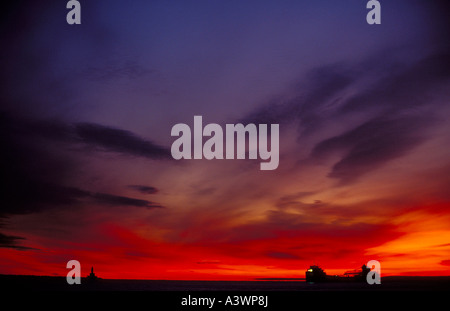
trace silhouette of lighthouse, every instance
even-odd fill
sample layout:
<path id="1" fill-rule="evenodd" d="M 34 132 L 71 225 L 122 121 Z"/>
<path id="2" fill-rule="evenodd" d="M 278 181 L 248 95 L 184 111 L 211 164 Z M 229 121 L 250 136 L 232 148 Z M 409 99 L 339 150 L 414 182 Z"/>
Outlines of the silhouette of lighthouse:
<path id="1" fill-rule="evenodd" d="M 91 271 L 89 275 L 87 276 L 87 280 L 89 281 L 93 281 L 98 279 L 98 278 L 95 274 L 93 268 L 94 267 L 91 267 Z"/>

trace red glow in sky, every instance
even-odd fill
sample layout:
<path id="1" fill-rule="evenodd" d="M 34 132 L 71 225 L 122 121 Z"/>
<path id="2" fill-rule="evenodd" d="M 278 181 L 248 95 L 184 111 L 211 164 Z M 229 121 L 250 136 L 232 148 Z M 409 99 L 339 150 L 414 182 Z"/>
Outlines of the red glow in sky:
<path id="1" fill-rule="evenodd" d="M 248 3 L 215 2 L 195 9 L 188 3 L 153 2 L 131 6 L 124 1 L 83 3 L 83 24 L 69 26 L 55 5 L 14 6 L 2 20 L 2 64 L 0 98 L 1 171 L 5 182 L 0 198 L 0 274 L 67 275 L 66 263 L 73 258 L 81 262 L 83 276 L 88 274 L 92 265 L 97 275 L 104 278 L 214 280 L 250 280 L 258 278 L 302 278 L 309 265 L 318 264 L 331 274 L 339 274 L 373 260 L 380 261 L 382 275 L 450 275 L 450 87 L 449 21 L 438 4 L 409 5 L 407 0 L 384 4 L 382 25 L 367 25 L 361 1 L 346 1 L 345 7 L 337 3 L 266 1 L 255 6 Z M 277 170 L 260 171 L 260 160 L 174 160 L 171 156 L 171 127 L 180 122 L 193 126 L 193 117 L 201 114 L 204 123 L 280 124 L 280 156 Z"/>

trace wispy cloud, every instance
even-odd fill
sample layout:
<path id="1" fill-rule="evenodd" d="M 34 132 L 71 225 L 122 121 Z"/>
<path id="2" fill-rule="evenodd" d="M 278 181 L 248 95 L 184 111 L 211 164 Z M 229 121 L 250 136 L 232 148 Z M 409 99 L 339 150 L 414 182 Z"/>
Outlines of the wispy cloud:
<path id="1" fill-rule="evenodd" d="M 309 145 L 302 145 L 302 148 L 311 150 L 308 159 L 314 161 L 333 156 L 328 177 L 335 178 L 342 183 L 348 183 L 369 172 L 380 168 L 390 160 L 404 156 L 431 137 L 431 129 L 444 117 L 434 112 L 439 110 L 442 103 L 436 100 L 450 78 L 450 54 L 447 48 L 441 48 L 419 59 L 408 59 L 399 61 L 395 53 L 380 60 L 380 55 L 369 57 L 364 62 L 354 63 L 338 63 L 317 67 L 305 75 L 305 80 L 290 94 L 288 99 L 280 99 L 256 109 L 243 118 L 245 122 L 291 124 L 296 127 L 298 135 L 298 143 L 303 144 L 306 139 Z"/>
<path id="2" fill-rule="evenodd" d="M 353 129 L 340 135 L 326 139 L 317 144 L 312 151 L 311 156 L 312 159 L 319 159 L 342 151 L 344 155 L 332 166 L 329 176 L 346 183 L 354 181 L 360 176 L 379 167 L 390 160 L 405 155 L 415 147 L 425 140 L 425 136 L 424 132 L 432 123 L 431 117 L 412 117 L 392 118 L 388 116 L 386 117 L 381 117 L 368 121 Z"/>
<path id="3" fill-rule="evenodd" d="M 69 148 L 81 144 L 95 150 L 118 153 L 155 159 L 167 157 L 168 151 L 163 148 L 128 131 L 91 124 L 81 124 L 73 125 L 58 121 L 23 120 L 4 113 L 0 115 L 2 121 L 0 128 L 0 143 L 7 152 L 1 153 L 0 157 L 5 184 L 0 191 L 4 203 L 0 205 L 0 216 L 16 214 L 27 214 L 41 211 L 50 208 L 80 204 L 84 201 L 103 205 L 141 207 L 150 209 L 163 207 L 153 201 L 74 187 L 73 174 L 79 169 L 79 165 L 68 155 L 53 146 L 56 141 L 61 148 L 61 144 L 67 144 Z M 156 188 L 140 186 L 139 191 L 143 193 L 157 192 Z"/>
<path id="4" fill-rule="evenodd" d="M 166 159 L 170 158 L 170 151 L 148 140 L 143 139 L 128 131 L 96 124 L 87 123 L 75 124 L 75 132 L 80 140 L 82 142 L 90 146 L 96 147 L 101 150 L 108 151 L 117 152 L 125 154 L 144 157 L 154 159 Z"/>
<path id="5" fill-rule="evenodd" d="M 129 185 L 128 187 L 131 189 L 135 190 L 143 194 L 154 194 L 160 191 L 156 188 L 151 186 L 139 185 Z"/>
<path id="6" fill-rule="evenodd" d="M 16 194 L 14 197 L 8 197 L 8 204 L 3 204 L 0 209 L 0 215 L 21 214 L 26 214 L 40 211 L 45 209 L 64 206 L 72 206 L 88 202 L 101 205 L 114 206 L 142 207 L 147 209 L 158 208 L 164 207 L 157 203 L 151 201 L 123 196 L 105 193 L 88 191 L 74 187 L 67 187 L 41 181 L 35 180 L 20 188 L 15 190 Z"/>
<path id="7" fill-rule="evenodd" d="M 18 124 L 14 126 L 15 130 L 27 135 L 28 137 L 39 136 L 47 139 L 60 141 L 65 143 L 78 144 L 82 144 L 94 151 L 114 152 L 127 155 L 143 157 L 151 159 L 171 159 L 170 150 L 147 139 L 142 138 L 130 131 L 122 129 L 91 123 L 78 123 L 70 124 L 57 120 L 24 120 L 13 118 L 9 122 Z"/>
<path id="8" fill-rule="evenodd" d="M 6 235 L 0 232 L 0 247 L 3 248 L 10 248 L 18 250 L 31 250 L 35 248 L 32 248 L 20 245 L 19 241 L 21 241 L 25 240 L 25 238 L 16 236 L 8 235 Z"/>
<path id="9" fill-rule="evenodd" d="M 94 201 L 99 203 L 104 204 L 115 206 L 123 206 L 144 207 L 149 209 L 152 208 L 162 208 L 163 206 L 153 202 L 146 200 L 114 195 L 102 193 L 89 193 L 89 197 L 93 199 Z"/>

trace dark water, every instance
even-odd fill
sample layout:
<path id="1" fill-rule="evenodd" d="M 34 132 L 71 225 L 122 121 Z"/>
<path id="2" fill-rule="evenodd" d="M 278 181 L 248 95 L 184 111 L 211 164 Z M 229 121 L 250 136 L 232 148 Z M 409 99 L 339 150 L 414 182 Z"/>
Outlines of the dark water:
<path id="1" fill-rule="evenodd" d="M 68 285 L 65 277 L 19 276 L 0 275 L 0 282 L 1 288 L 12 290 L 43 291 L 217 291 L 238 292 L 242 291 L 249 292 L 269 292 L 316 291 L 396 291 L 450 291 L 450 277 L 383 277 L 380 285 L 370 285 L 366 283 L 308 283 L 302 280 L 290 281 L 183 281 L 161 280 L 125 280 L 101 279 L 94 282 L 89 282 L 84 278 L 81 285 Z"/>
<path id="2" fill-rule="evenodd" d="M 11 300 L 15 308 L 20 310 L 39 309 L 41 305 L 46 310 L 60 310 L 67 307 L 84 310 L 159 310 L 276 310 L 359 310 L 373 309 L 388 310 L 415 310 L 419 306 L 426 306 L 426 310 L 437 310 L 448 304 L 447 298 L 450 293 L 450 277 L 383 277 L 380 285 L 371 285 L 364 283 L 332 283 L 312 284 L 299 280 L 283 281 L 279 280 L 261 281 L 179 281 L 157 280 L 124 280 L 102 279 L 92 282 L 82 279 L 81 285 L 68 285 L 65 277 L 8 276 L 0 275 L 0 293 L 4 301 Z M 256 305 L 232 305 L 227 303 L 243 297 L 255 297 Z M 185 305 L 186 299 L 214 299 L 214 305 Z M 264 306 L 258 304 L 261 300 L 268 304 Z"/>

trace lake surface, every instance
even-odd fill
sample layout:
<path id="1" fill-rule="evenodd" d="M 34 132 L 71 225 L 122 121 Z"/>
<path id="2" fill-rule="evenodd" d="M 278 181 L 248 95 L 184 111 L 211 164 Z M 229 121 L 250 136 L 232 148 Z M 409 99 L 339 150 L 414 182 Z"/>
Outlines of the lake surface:
<path id="1" fill-rule="evenodd" d="M 254 291 L 259 292 L 283 291 L 287 292 L 298 291 L 419 291 L 446 291 L 450 290 L 450 277 L 383 277 L 380 285 L 370 285 L 364 282 L 334 283 L 308 283 L 303 280 L 287 281 L 272 280 L 264 281 L 200 281 L 168 280 L 129 280 L 101 279 L 94 282 L 89 282 L 83 278 L 80 285 L 68 285 L 65 277 L 23 276 L 0 275 L 0 283 L 2 287 L 11 290 L 46 291 L 218 291 L 237 292 L 241 291 L 250 292 Z"/>

